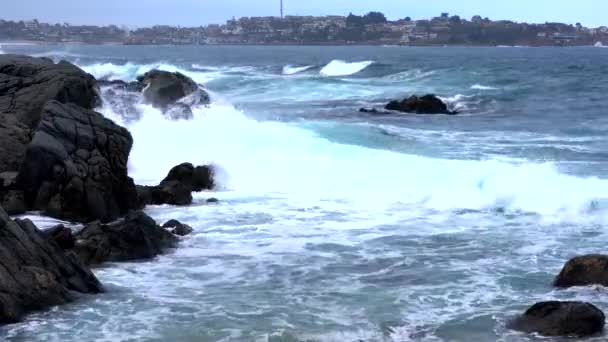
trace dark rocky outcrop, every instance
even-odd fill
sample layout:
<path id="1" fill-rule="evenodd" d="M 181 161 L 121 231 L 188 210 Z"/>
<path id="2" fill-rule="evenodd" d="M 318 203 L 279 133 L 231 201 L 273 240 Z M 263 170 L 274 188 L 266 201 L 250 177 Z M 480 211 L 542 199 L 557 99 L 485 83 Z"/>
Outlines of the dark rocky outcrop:
<path id="1" fill-rule="evenodd" d="M 184 224 L 176 220 L 171 220 L 167 222 L 162 226 L 162 227 L 167 230 L 173 234 L 180 236 L 185 236 L 190 234 L 194 231 L 192 227 L 186 224 Z"/>
<path id="2" fill-rule="evenodd" d="M 555 280 L 554 285 L 558 287 L 587 286 L 588 285 L 599 285 L 608 286 L 608 255 L 586 255 L 576 257 L 567 262 L 560 273 Z"/>
<path id="3" fill-rule="evenodd" d="M 146 102 L 158 108 L 166 110 L 175 103 L 189 96 L 193 96 L 192 103 L 186 103 L 192 105 L 209 103 L 209 95 L 204 91 L 199 88 L 198 84 L 188 77 L 178 72 L 171 72 L 159 70 L 152 70 L 137 78 L 137 80 L 144 85 L 143 95 Z"/>
<path id="4" fill-rule="evenodd" d="M 100 114 L 71 104 L 63 104 L 56 101 L 49 101 L 44 107 L 41 121 L 35 131 L 32 142 L 28 146 L 24 162 L 19 173 L 18 182 L 25 192 L 25 197 L 28 208 L 39 210 L 52 217 L 86 222 L 94 220 L 110 221 L 138 206 L 137 193 L 132 179 L 127 176 L 127 159 L 132 146 L 132 137 L 126 129 L 117 125 Z"/>
<path id="5" fill-rule="evenodd" d="M 579 302 L 565 302 L 551 301 L 538 303 L 526 311 L 524 315 L 518 317 L 508 324 L 508 328 L 527 333 L 537 333 L 544 336 L 556 336 L 585 337 L 594 335 L 603 331 L 605 323 L 605 317 L 603 312 L 592 304 Z"/>
<path id="6" fill-rule="evenodd" d="M 130 213 L 123 219 L 107 224 L 103 224 L 99 222 L 93 222 L 76 234 L 76 245 L 74 250 L 83 262 L 90 265 L 100 264 L 106 262 L 119 262 L 152 258 L 175 246 L 177 242 L 177 237 L 156 224 L 154 220 L 142 212 L 138 211 Z"/>
<path id="7" fill-rule="evenodd" d="M 83 293 L 98 293 L 102 291 L 102 286 L 89 269 L 85 267 L 73 253 L 66 253 L 56 244 L 45 239 L 43 233 L 37 229 L 30 220 L 20 220 L 12 221 L 4 210 L 0 207 L 0 323 L 12 323 L 17 321 L 25 314 L 29 312 L 68 302 L 73 299 L 72 291 Z"/>
<path id="8" fill-rule="evenodd" d="M 159 205 L 163 204 L 180 205 L 188 205 L 192 203 L 192 192 L 199 192 L 205 190 L 211 190 L 215 187 L 213 176 L 214 175 L 213 168 L 209 166 L 201 166 L 195 167 L 189 163 L 185 163 L 177 166 L 172 169 L 164 180 L 157 186 L 138 186 L 137 189 L 140 200 L 143 204 Z"/>
<path id="9" fill-rule="evenodd" d="M 91 76 L 72 64 L 64 61 L 56 64 L 51 59 L 12 55 L 0 55 L 0 172 L 13 171 L 18 170 L 24 157 L 27 145 L 31 139 L 31 129 L 36 127 L 42 115 L 42 109 L 48 101 L 53 100 L 63 103 L 73 103 L 85 108 L 90 109 L 100 104 L 100 100 L 95 79 Z"/>
<path id="10" fill-rule="evenodd" d="M 31 128 L 37 125 L 41 117 L 42 109 L 49 100 L 55 100 L 61 103 L 71 103 L 87 109 L 92 109 L 101 103 L 97 88 L 96 79 L 71 63 L 64 61 L 55 64 L 51 59 L 12 55 L 0 55 L 0 115 L 7 115 L 14 116 L 20 122 Z"/>
<path id="11" fill-rule="evenodd" d="M 454 111 L 450 111 L 445 103 L 435 95 L 426 95 L 421 97 L 415 96 L 411 96 L 401 101 L 397 100 L 392 101 L 386 105 L 385 109 L 395 111 L 419 114 L 458 114 Z"/>
<path id="12" fill-rule="evenodd" d="M 137 78 L 139 83 L 144 86 L 143 95 L 144 101 L 162 110 L 166 113 L 170 113 L 173 118 L 191 118 L 192 114 L 190 107 L 210 103 L 209 94 L 200 88 L 198 84 L 188 77 L 178 72 L 170 72 L 158 70 L 152 70 Z"/>

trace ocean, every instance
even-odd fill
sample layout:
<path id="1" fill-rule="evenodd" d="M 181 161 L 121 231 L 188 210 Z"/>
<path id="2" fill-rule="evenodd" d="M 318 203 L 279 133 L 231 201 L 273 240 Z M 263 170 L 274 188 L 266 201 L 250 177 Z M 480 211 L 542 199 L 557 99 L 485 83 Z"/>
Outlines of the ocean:
<path id="1" fill-rule="evenodd" d="M 219 190 L 196 194 L 194 204 L 188 207 L 150 206 L 145 211 L 159 222 L 174 218 L 193 226 L 196 232 L 183 240 L 177 249 L 152 261 L 110 264 L 95 270 L 108 293 L 80 298 L 73 303 L 30 315 L 24 322 L 0 328 L 0 338 L 9 341 L 287 341 L 351 342 L 360 341 L 558 341 L 508 331 L 506 322 L 536 302 L 551 299 L 588 301 L 607 311 L 608 293 L 604 288 L 553 289 L 552 281 L 568 258 L 581 254 L 606 252 L 608 232 L 608 48 L 481 48 L 204 46 L 200 47 L 136 46 L 67 46 L 2 44 L 2 51 L 69 60 L 100 79 L 132 80 L 152 68 L 181 72 L 206 86 L 212 98 L 211 106 L 196 108 L 193 121 L 169 121 L 155 108 L 139 104 L 135 112 L 109 97 L 98 111 L 127 127 L 135 138 L 128 169 L 138 184 L 156 184 L 179 162 L 216 165 Z M 459 116 L 359 113 L 361 107 L 381 108 L 390 99 L 426 93 L 438 94 Z M 31 215 L 41 227 L 52 225 L 55 220 Z M 206 198 L 219 198 L 220 205 L 206 205 Z"/>

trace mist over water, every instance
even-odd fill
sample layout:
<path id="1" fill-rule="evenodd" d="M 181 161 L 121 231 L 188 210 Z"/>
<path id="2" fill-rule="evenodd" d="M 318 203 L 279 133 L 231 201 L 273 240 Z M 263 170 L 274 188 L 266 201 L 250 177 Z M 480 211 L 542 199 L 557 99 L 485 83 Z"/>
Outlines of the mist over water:
<path id="1" fill-rule="evenodd" d="M 3 339 L 19 341 L 497 341 L 537 340 L 508 331 L 504 322 L 536 301 L 551 299 L 586 300 L 608 310 L 603 289 L 552 290 L 551 280 L 572 255 L 602 251 L 608 240 L 604 227 L 608 218 L 607 108 L 608 56 L 606 49 L 313 48 L 281 47 L 5 47 L 5 52 L 22 52 L 72 60 L 97 78 L 130 80 L 153 68 L 184 73 L 209 89 L 213 104 L 195 109 L 193 121 L 170 121 L 151 106 L 136 105 L 139 120 L 133 120 L 106 98 L 101 113 L 128 127 L 135 140 L 128 171 L 138 184 L 157 184 L 174 165 L 184 162 L 217 165 L 219 188 L 217 192 L 196 194 L 192 207 L 150 207 L 146 211 L 161 223 L 174 217 L 195 227 L 195 235 L 184 239 L 178 249 L 151 262 L 110 265 L 95 271 L 109 292 L 35 315 L 22 323 L 0 329 Z M 457 116 L 371 115 L 357 112 L 360 107 L 382 107 L 389 99 L 434 92 L 462 114 Z M 207 197 L 220 198 L 219 206 L 204 205 Z"/>

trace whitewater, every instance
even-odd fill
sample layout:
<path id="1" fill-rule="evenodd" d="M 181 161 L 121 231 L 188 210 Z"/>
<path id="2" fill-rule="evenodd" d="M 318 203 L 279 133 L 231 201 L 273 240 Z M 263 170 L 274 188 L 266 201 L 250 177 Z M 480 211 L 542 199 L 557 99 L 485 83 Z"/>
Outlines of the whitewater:
<path id="1" fill-rule="evenodd" d="M 554 291 L 549 284 L 569 256 L 602 251 L 608 240 L 608 161 L 605 154 L 607 122 L 601 113 L 608 105 L 601 90 L 608 87 L 605 79 L 572 73 L 568 59 L 594 75 L 608 73 L 603 49 L 566 49 L 567 59 L 552 55 L 551 49 L 414 49 L 326 48 L 321 56 L 315 48 L 272 47 L 270 52 L 250 51 L 245 47 L 185 49 L 154 48 L 154 59 L 147 47 L 108 47 L 105 54 L 86 46 L 66 52 L 81 56 L 72 60 L 97 78 L 131 80 L 153 68 L 181 72 L 207 87 L 212 96 L 212 105 L 195 108 L 193 120 L 172 122 L 151 106 L 136 104 L 139 120 L 128 117 L 106 97 L 100 112 L 128 128 L 134 139 L 128 171 L 138 184 L 157 184 L 176 163 L 213 164 L 217 169 L 218 190 L 196 194 L 194 204 L 188 207 L 156 206 L 145 210 L 160 223 L 174 217 L 196 228 L 174 251 L 151 262 L 109 265 L 95 272 L 109 288 L 108 293 L 34 315 L 22 323 L 0 330 L 3 339 L 19 341 L 328 341 L 536 341 L 505 329 L 506 321 L 538 299 L 586 300 L 608 309 L 604 291 L 592 289 Z M 358 107 L 381 107 L 389 98 L 434 92 L 463 113 L 458 116 L 411 116 L 359 114 Z M 584 95 L 598 100 L 594 106 L 579 106 L 574 102 L 542 102 L 531 99 L 570 99 Z M 512 61 L 522 53 L 532 61 L 523 65 Z M 47 53 L 39 47 L 20 48 L 31 54 Z M 49 226 L 56 221 L 33 216 L 39 224 Z M 204 202 L 209 197 L 219 198 L 221 204 L 210 206 Z M 582 119 L 573 130 L 572 114 Z"/>

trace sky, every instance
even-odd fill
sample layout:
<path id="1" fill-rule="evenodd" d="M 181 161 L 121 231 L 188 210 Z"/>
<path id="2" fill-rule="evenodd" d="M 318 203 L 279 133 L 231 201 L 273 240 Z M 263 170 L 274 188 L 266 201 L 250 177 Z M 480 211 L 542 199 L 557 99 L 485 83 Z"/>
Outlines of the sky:
<path id="1" fill-rule="evenodd" d="M 198 26 L 213 23 L 221 23 L 233 17 L 252 16 L 267 16 L 279 14 L 279 0 L 16 0 L 3 0 L 0 19 L 11 20 L 23 20 L 38 19 L 42 22 L 104 25 L 109 24 L 124 25 L 135 27 L 163 24 L 187 26 Z M 371 11 L 383 11 L 389 19 L 397 19 L 409 16 L 415 19 L 428 18 L 446 12 L 468 18 L 478 14 L 495 20 L 502 19 L 540 23 L 548 21 L 556 21 L 574 24 L 580 22 L 586 26 L 608 26 L 608 0 L 434 0 L 284 0 L 285 15 L 346 15 L 350 13 L 361 14 Z"/>

